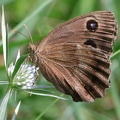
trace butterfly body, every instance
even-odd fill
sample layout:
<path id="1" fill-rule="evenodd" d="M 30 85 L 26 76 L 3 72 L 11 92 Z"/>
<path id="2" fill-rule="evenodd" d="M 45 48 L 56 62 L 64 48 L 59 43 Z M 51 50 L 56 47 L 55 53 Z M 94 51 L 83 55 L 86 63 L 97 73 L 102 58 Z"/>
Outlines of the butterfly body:
<path id="1" fill-rule="evenodd" d="M 106 88 L 109 88 L 110 84 L 109 82 L 110 68 L 110 62 L 109 58 L 112 52 L 112 46 L 114 39 L 115 39 L 117 30 L 115 18 L 111 12 L 103 11 L 97 11 L 99 12 L 95 12 L 75 18 L 72 19 L 63 24 L 54 30 L 49 34 L 36 46 L 32 44 L 29 45 L 29 52 L 31 53 L 30 58 L 30 60 L 38 66 L 44 77 L 54 85 L 61 92 L 72 96 L 73 100 L 77 102 L 80 101 L 93 102 L 95 98 L 103 97 Z"/>

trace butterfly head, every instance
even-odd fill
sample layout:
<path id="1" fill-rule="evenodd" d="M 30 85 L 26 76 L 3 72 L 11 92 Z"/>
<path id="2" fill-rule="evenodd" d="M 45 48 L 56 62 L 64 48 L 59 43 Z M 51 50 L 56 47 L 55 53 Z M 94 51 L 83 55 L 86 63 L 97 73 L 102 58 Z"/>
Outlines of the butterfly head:
<path id="1" fill-rule="evenodd" d="M 29 48 L 28 46 L 27 50 L 30 54 L 29 55 L 29 60 L 36 65 L 37 65 L 38 57 L 37 59 L 36 52 L 36 46 L 33 44 L 29 43 Z"/>

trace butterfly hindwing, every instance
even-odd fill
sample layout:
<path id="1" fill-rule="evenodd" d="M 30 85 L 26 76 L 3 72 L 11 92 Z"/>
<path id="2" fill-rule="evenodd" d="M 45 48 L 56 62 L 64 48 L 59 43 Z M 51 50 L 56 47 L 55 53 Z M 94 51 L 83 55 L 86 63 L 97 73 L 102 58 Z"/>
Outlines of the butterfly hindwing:
<path id="1" fill-rule="evenodd" d="M 59 44 L 57 44 L 53 46 L 51 45 L 45 48 L 47 49 L 42 53 L 41 54 L 41 58 L 42 56 L 43 60 L 40 67 L 41 69 L 41 71 L 44 76 L 48 81 L 52 82 L 57 89 L 62 92 L 70 95 L 73 97 L 74 101 L 95 101 L 93 100 L 97 97 L 102 97 L 105 91 L 105 89 L 109 87 L 109 82 L 108 78 L 110 73 L 109 66 L 109 61 L 107 57 L 100 51 L 96 51 L 96 50 L 90 47 L 87 48 L 86 46 L 81 46 L 77 44 L 63 43 Z"/>

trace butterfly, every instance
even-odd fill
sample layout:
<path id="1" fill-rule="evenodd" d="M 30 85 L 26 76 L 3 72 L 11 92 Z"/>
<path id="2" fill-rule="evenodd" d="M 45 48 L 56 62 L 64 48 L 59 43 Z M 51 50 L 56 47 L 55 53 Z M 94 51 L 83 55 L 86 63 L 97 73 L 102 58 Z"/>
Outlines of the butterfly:
<path id="1" fill-rule="evenodd" d="M 75 102 L 83 101 L 88 102 L 92 102 L 97 98 L 103 97 L 105 93 L 106 88 L 110 87 L 109 75 L 110 77 L 110 56 L 112 52 L 112 46 L 117 34 L 117 24 L 114 16 L 112 12 L 106 11 L 97 11 L 81 16 L 79 16 L 68 21 L 64 23 L 55 29 L 51 32 L 36 46 L 30 43 L 28 48 L 28 52 L 30 53 L 29 59 L 37 66 L 39 67 L 41 72 L 44 77 L 56 87 L 56 89 L 63 93 L 71 96 Z"/>

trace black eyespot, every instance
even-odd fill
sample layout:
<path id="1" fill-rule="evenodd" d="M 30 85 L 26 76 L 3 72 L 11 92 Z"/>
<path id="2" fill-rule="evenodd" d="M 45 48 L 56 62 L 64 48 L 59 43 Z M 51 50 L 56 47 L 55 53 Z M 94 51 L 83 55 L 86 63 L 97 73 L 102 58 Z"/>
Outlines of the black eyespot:
<path id="1" fill-rule="evenodd" d="M 98 27 L 98 23 L 94 20 L 90 20 L 88 21 L 86 26 L 88 30 L 92 32 L 96 31 Z"/>
<path id="2" fill-rule="evenodd" d="M 89 45 L 95 48 L 97 48 L 97 46 L 95 42 L 91 39 L 88 40 L 84 42 L 85 45 Z"/>

